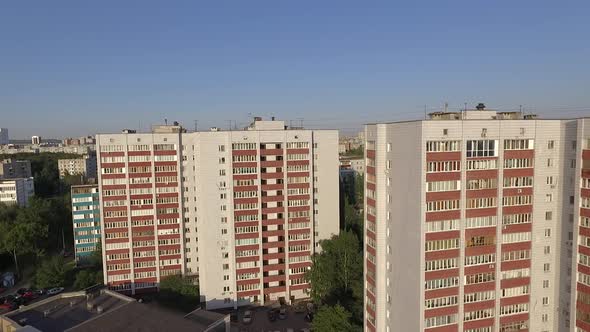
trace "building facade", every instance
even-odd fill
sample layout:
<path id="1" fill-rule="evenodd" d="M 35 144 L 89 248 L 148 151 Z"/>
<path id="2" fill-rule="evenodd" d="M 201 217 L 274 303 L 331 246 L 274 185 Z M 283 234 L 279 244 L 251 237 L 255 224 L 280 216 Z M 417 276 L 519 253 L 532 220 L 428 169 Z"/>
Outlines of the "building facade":
<path id="1" fill-rule="evenodd" d="M 10 143 L 9 140 L 8 129 L 6 128 L 0 128 L 0 145 L 7 145 Z"/>
<path id="2" fill-rule="evenodd" d="M 60 178 L 62 178 L 67 175 L 81 175 L 88 178 L 96 179 L 97 175 L 97 161 L 95 153 L 91 153 L 75 159 L 58 159 L 58 167 Z"/>
<path id="3" fill-rule="evenodd" d="M 31 144 L 34 145 L 40 145 L 42 143 L 42 139 L 41 136 L 32 136 L 31 139 Z"/>
<path id="4" fill-rule="evenodd" d="M 29 200 L 34 194 L 34 180 L 32 176 L 28 178 L 0 179 L 0 203 L 9 204 L 16 204 L 23 207 L 28 205 Z"/>
<path id="5" fill-rule="evenodd" d="M 0 161 L 0 179 L 28 178 L 32 176 L 31 165 L 30 160 L 24 160 L 7 159 Z"/>
<path id="6" fill-rule="evenodd" d="M 94 251 L 98 250 L 101 243 L 100 200 L 98 185 L 76 185 L 71 187 L 72 214 L 74 243 L 74 251 L 76 263 L 82 265 L 87 262 L 89 257 Z"/>
<path id="7" fill-rule="evenodd" d="M 198 278 L 200 292 L 208 308 L 231 307 L 255 302 L 263 304 L 278 300 L 305 297 L 309 286 L 302 277 L 311 264 L 311 257 L 319 248 L 319 241 L 338 233 L 339 218 L 338 203 L 338 132 L 333 130 L 288 130 L 282 121 L 265 121 L 257 120 L 247 129 L 240 131 L 217 131 L 186 133 L 178 126 L 162 126 L 149 133 L 96 135 L 99 164 L 99 182 L 104 230 L 103 251 L 105 259 L 105 282 L 113 289 L 134 293 L 154 290 L 163 276 L 182 274 Z"/>
<path id="8" fill-rule="evenodd" d="M 516 113 L 503 113 L 481 109 L 456 113 L 436 113 L 428 120 L 366 125 L 365 270 L 365 331 L 461 331 L 465 332 L 520 331 L 570 331 L 574 325 L 570 308 L 574 307 L 571 276 L 575 267 L 572 251 L 575 246 L 574 214 L 578 209 L 574 198 L 581 189 L 578 182 L 582 155 L 575 145 L 586 135 L 580 132 L 588 120 L 542 120 Z"/>
<path id="9" fill-rule="evenodd" d="M 590 119 L 578 120 L 577 130 L 577 134 L 571 145 L 571 149 L 576 152 L 574 163 L 570 166 L 576 166 L 575 177 L 575 184 L 576 192 L 574 196 L 570 196 L 570 201 L 573 201 L 575 208 L 569 219 L 573 222 L 574 226 L 573 248 L 574 248 L 573 256 L 576 263 L 571 271 L 571 275 L 573 275 L 571 288 L 573 294 L 571 303 L 572 311 L 572 322 L 575 322 L 576 332 L 590 331 L 590 215 Z"/>

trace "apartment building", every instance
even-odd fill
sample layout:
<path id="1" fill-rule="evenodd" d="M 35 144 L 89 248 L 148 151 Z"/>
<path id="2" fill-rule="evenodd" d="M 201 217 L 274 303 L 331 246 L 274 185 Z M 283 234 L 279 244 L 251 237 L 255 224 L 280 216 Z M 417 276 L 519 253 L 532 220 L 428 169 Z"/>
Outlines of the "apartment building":
<path id="1" fill-rule="evenodd" d="M 32 176 L 31 165 L 30 160 L 24 160 L 6 159 L 0 161 L 0 179 L 28 178 Z"/>
<path id="2" fill-rule="evenodd" d="M 9 204 L 16 204 L 22 207 L 27 206 L 29 201 L 30 197 L 34 195 L 34 180 L 32 176 L 28 178 L 0 179 L 0 203 Z"/>
<path id="3" fill-rule="evenodd" d="M 311 257 L 319 248 L 319 241 L 338 233 L 339 218 L 338 199 L 338 132 L 334 130 L 289 129 L 282 121 L 262 121 L 259 117 L 247 129 L 236 131 L 220 131 L 214 128 L 210 131 L 188 133 L 179 126 L 162 126 L 154 128 L 152 133 L 97 134 L 99 181 L 104 229 L 103 252 L 105 264 L 105 281 L 112 289 L 132 293 L 151 291 L 157 288 L 162 277 L 175 274 L 183 274 L 198 279 L 200 293 L 208 308 L 232 307 L 253 303 L 267 304 L 282 298 L 288 302 L 295 298 L 307 297 L 306 291 L 309 287 L 302 276 L 311 264 Z"/>
<path id="4" fill-rule="evenodd" d="M 8 129 L 6 128 L 0 128 L 0 145 L 7 145 L 10 143 L 9 138 Z"/>
<path id="5" fill-rule="evenodd" d="M 576 192 L 574 196 L 570 196 L 569 200 L 573 202 L 575 207 L 568 218 L 576 225 L 573 238 L 574 247 L 574 266 L 571 272 L 574 276 L 571 287 L 572 292 L 571 307 L 576 309 L 572 311 L 572 322 L 575 322 L 576 332 L 590 331 L 590 215 L 590 119 L 578 120 L 576 139 L 571 142 L 571 149 L 576 151 L 575 161 L 569 167 L 576 167 L 575 178 L 575 184 Z"/>
<path id="6" fill-rule="evenodd" d="M 589 119 L 545 120 L 515 112 L 495 112 L 478 105 L 478 110 L 433 113 L 428 120 L 366 125 L 365 272 L 365 331 L 462 331 L 466 332 L 519 331 L 570 331 L 575 323 L 569 309 L 574 305 L 571 284 L 575 283 L 572 250 L 578 232 L 574 232 L 574 212 L 578 211 L 576 199 L 580 186 L 580 167 L 582 154 L 576 147 L 589 133 L 583 129 Z"/>
<path id="7" fill-rule="evenodd" d="M 82 265 L 87 263 L 89 256 L 98 249 L 98 246 L 101 242 L 100 204 L 100 198 L 98 185 L 75 185 L 71 187 L 72 214 L 74 243 L 74 251 L 76 263 Z"/>
<path id="8" fill-rule="evenodd" d="M 96 155 L 93 153 L 81 156 L 81 158 L 67 159 L 58 159 L 58 167 L 60 178 L 62 178 L 67 175 L 81 175 L 87 178 L 95 179 L 97 176 L 97 162 Z"/>

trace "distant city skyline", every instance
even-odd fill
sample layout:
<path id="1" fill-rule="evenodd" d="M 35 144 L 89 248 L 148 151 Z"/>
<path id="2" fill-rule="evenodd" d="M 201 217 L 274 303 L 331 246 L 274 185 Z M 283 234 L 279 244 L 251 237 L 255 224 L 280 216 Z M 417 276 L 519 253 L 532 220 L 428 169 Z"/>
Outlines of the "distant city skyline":
<path id="1" fill-rule="evenodd" d="M 147 128 L 151 124 L 178 121 L 191 130 L 196 119 L 201 130 L 213 126 L 227 128 L 230 119 L 244 126 L 252 115 L 298 121 L 302 117 L 306 128 L 342 129 L 345 133 L 361 130 L 364 123 L 423 118 L 424 110 L 441 109 L 446 101 L 453 110 L 483 102 L 492 109 L 518 109 L 520 105 L 545 117 L 575 117 L 590 114 L 590 63 L 590 46 L 586 41 L 590 23 L 586 18 L 590 3 L 583 1 L 545 4 L 534 1 L 479 3 L 464 1 L 449 3 L 432 2 L 406 6 L 390 3 L 372 4 L 336 1 L 309 4 L 276 2 L 212 3 L 176 2 L 172 5 L 145 2 L 138 6 L 108 1 L 97 3 L 9 3 L 0 5 L 0 34 L 3 42 L 0 57 L 0 126 L 9 129 L 11 139 L 27 139 L 34 135 L 55 138 L 117 132 L 123 128 Z"/>

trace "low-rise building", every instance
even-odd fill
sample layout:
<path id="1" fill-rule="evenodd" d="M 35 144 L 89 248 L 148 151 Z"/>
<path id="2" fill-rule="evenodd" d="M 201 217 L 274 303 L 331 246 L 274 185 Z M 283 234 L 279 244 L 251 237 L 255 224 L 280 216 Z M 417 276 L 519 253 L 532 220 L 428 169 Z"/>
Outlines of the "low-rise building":
<path id="1" fill-rule="evenodd" d="M 98 185 L 79 185 L 71 187 L 72 212 L 74 243 L 74 251 L 77 264 L 84 264 L 92 253 L 97 250 L 101 240 L 100 206 Z"/>
<path id="2" fill-rule="evenodd" d="M 11 204 L 17 204 L 20 206 L 27 206 L 29 201 L 30 197 L 34 195 L 34 180 L 32 176 L 28 178 L 6 179 L 0 180 L 0 203 Z"/>
<path id="3" fill-rule="evenodd" d="M 96 173 L 97 167 L 96 154 L 88 154 L 81 157 L 83 158 L 67 159 L 58 159 L 58 166 L 60 177 L 61 179 L 67 175 L 82 175 L 86 178 L 96 179 L 97 175 Z"/>
<path id="4" fill-rule="evenodd" d="M 185 315 L 160 306 L 155 303 L 141 303 L 130 297 L 96 286 L 80 292 L 63 293 L 23 307 L 0 317 L 0 332 L 52 332 L 57 331 L 82 332 L 115 331 L 180 331 L 203 332 L 230 332 L 230 316 L 198 309 Z"/>
<path id="5" fill-rule="evenodd" d="M 0 179 L 28 178 L 32 176 L 31 165 L 30 160 L 24 160 L 7 159 L 0 161 Z"/>

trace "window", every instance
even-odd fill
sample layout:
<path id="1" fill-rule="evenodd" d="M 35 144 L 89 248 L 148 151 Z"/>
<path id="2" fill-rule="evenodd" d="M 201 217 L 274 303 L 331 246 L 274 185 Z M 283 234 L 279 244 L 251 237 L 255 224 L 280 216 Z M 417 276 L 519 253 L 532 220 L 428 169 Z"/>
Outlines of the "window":
<path id="1" fill-rule="evenodd" d="M 548 305 L 549 303 L 549 298 L 547 297 L 543 297 L 542 300 L 543 305 Z"/>
<path id="2" fill-rule="evenodd" d="M 492 140 L 467 140 L 467 148 L 466 155 L 469 159 L 469 157 L 494 157 L 498 155 L 496 146 L 498 141 Z"/>
<path id="3" fill-rule="evenodd" d="M 548 228 L 544 230 L 544 233 L 545 237 L 551 237 L 551 229 Z"/>
<path id="4" fill-rule="evenodd" d="M 549 185 L 553 185 L 554 181 L 553 180 L 553 176 L 548 176 L 546 179 L 546 183 Z"/>
<path id="5" fill-rule="evenodd" d="M 544 246 L 544 254 L 550 254 L 551 252 L 551 247 L 549 246 Z"/>
<path id="6" fill-rule="evenodd" d="M 425 327 L 427 328 L 441 326 L 457 323 L 457 314 L 449 314 L 451 315 L 446 315 L 433 317 L 425 319 Z"/>
<path id="7" fill-rule="evenodd" d="M 544 263 L 543 268 L 544 272 L 550 272 L 550 263 Z"/>
<path id="8" fill-rule="evenodd" d="M 460 181 L 456 180 L 451 180 L 453 181 L 441 181 L 427 182 L 426 185 L 426 192 L 434 192 L 451 191 L 460 190 Z"/>
<path id="9" fill-rule="evenodd" d="M 545 220 L 550 221 L 548 220 L 552 220 L 552 211 L 547 211 L 545 214 Z"/>
<path id="10" fill-rule="evenodd" d="M 543 288 L 549 288 L 549 280 L 543 280 Z"/>
<path id="11" fill-rule="evenodd" d="M 483 160 L 477 159 L 475 160 L 467 160 L 466 163 L 466 169 L 469 170 L 478 170 L 493 169 L 497 169 L 497 159 L 487 159 Z"/>
<path id="12" fill-rule="evenodd" d="M 534 140 L 530 139 L 516 139 L 512 140 L 504 140 L 504 150 L 518 150 L 533 149 L 534 147 Z"/>
<path id="13" fill-rule="evenodd" d="M 547 143 L 547 149 L 554 149 L 554 142 L 553 140 L 549 140 Z"/>
<path id="14" fill-rule="evenodd" d="M 428 141 L 426 144 L 426 151 L 429 152 L 443 152 L 460 151 L 461 146 L 460 141 Z"/>
<path id="15" fill-rule="evenodd" d="M 548 158 L 547 161 L 547 167 L 553 167 L 554 165 L 553 159 L 552 158 Z"/>

